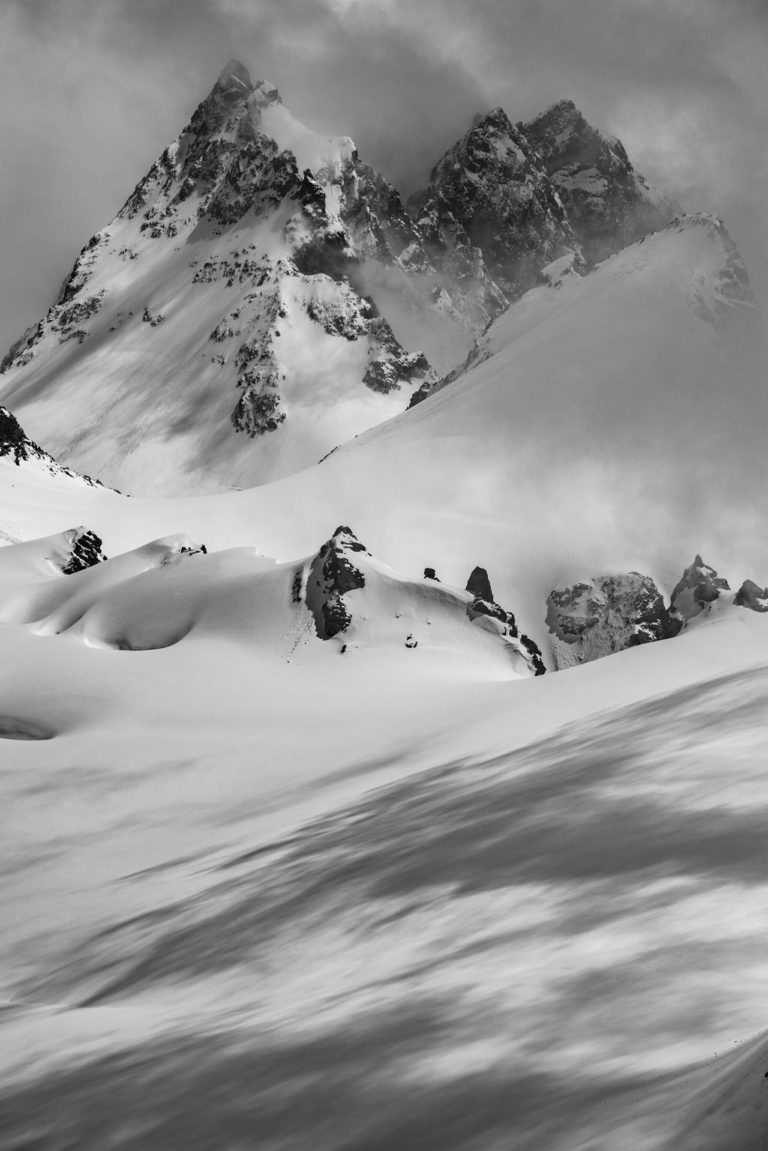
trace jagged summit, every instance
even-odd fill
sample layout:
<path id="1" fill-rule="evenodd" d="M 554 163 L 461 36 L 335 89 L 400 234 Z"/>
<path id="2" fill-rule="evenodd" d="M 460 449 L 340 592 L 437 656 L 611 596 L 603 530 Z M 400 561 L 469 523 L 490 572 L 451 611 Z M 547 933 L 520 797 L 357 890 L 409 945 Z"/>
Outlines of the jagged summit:
<path id="1" fill-rule="evenodd" d="M 595 259 L 673 218 L 656 204 L 619 144 L 593 130 L 571 101 L 561 101 L 528 125 L 514 124 L 500 105 L 487 111 L 433 167 L 429 186 L 405 207 L 394 186 L 362 160 L 351 138 L 324 134 L 301 123 L 283 103 L 274 83 L 252 79 L 239 60 L 232 60 L 112 221 L 84 246 L 53 307 L 13 347 L 0 366 L 5 375 L 1 397 L 57 456 L 135 493 L 174 494 L 194 487 L 253 486 L 310 466 L 339 444 L 406 408 L 410 397 L 460 373 L 489 323 L 531 287 L 578 279 Z M 690 280 L 703 314 L 718 314 L 748 291 L 747 273 L 722 236 L 715 257 L 728 265 Z"/>
<path id="2" fill-rule="evenodd" d="M 512 136 L 514 132 L 514 126 L 503 107 L 499 105 L 493 107 L 484 113 L 479 113 L 474 117 L 470 131 L 467 135 L 474 133 L 482 134 L 493 129 L 498 132 L 505 132 Z M 431 174 L 434 175 L 437 165 Z"/>
<path id="3" fill-rule="evenodd" d="M 544 112 L 539 115 L 538 119 L 546 117 L 552 117 L 569 114 L 578 111 L 574 102 L 570 99 L 566 98 L 561 99 L 553 102 Z"/>
<path id="4" fill-rule="evenodd" d="M 108 477 L 138 492 L 160 464 L 165 491 L 182 491 L 191 484 L 248 486 L 310 465 L 337 444 L 406 407 L 408 395 L 398 398 L 397 391 L 423 381 L 430 370 L 412 322 L 413 348 L 404 348 L 364 282 L 361 265 L 393 267 L 408 285 L 400 253 L 423 271 L 419 237 L 393 186 L 359 159 L 352 139 L 315 132 L 292 115 L 269 80 L 252 81 L 241 63 L 231 60 L 175 140 L 166 147 L 115 218 L 85 245 L 54 306 L 40 323 L 26 333 L 3 362 L 9 385 L 3 395 L 54 452 L 93 472 L 110 460 L 120 468 Z M 65 390 L 69 396 L 66 413 L 54 414 Z M 419 286 L 421 305 L 431 307 L 427 290 Z"/>
<path id="5" fill-rule="evenodd" d="M 562 201 L 574 232 L 586 257 L 596 262 L 666 224 L 681 211 L 676 204 L 653 189 L 633 167 L 623 145 L 618 139 L 604 135 L 591 126 L 572 100 L 565 99 L 557 102 L 532 121 L 516 125 L 540 156 L 547 174 Z"/>
<path id="6" fill-rule="evenodd" d="M 480 119 L 433 167 L 429 187 L 412 199 L 411 208 L 418 226 L 434 258 L 451 261 L 457 278 L 473 277 L 480 282 L 490 276 L 497 295 L 495 300 L 490 285 L 486 288 L 489 311 L 493 314 L 535 282 L 540 268 L 576 244 L 561 203 L 524 134 L 512 123 L 503 108 L 497 106 Z"/>
<path id="7" fill-rule="evenodd" d="M 242 85 L 250 91 L 253 87 L 249 73 L 246 67 L 237 59 L 230 59 L 219 75 L 217 82 L 218 85 L 225 85 L 231 82 Z"/>

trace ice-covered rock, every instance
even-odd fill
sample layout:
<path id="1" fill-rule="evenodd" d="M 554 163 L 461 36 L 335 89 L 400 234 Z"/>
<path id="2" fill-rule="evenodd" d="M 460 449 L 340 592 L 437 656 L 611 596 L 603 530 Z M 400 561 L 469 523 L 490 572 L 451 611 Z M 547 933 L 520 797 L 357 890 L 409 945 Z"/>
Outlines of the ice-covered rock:
<path id="1" fill-rule="evenodd" d="M 588 662 L 627 648 L 672 637 L 680 630 L 680 623 L 671 618 L 660 591 L 651 577 L 635 572 L 611 575 L 553 590 L 548 597 L 546 621 L 551 635 L 552 653 L 558 669 Z"/>
<path id="2" fill-rule="evenodd" d="M 694 312 L 702 319 L 719 324 L 744 310 L 756 312 L 758 306 L 753 293 L 747 269 L 740 253 L 721 218 L 709 213 L 682 214 L 668 224 L 665 231 L 674 232 L 683 232 L 689 229 L 702 229 L 710 242 L 709 249 L 711 254 L 709 267 L 691 270 L 694 274 L 689 285 L 689 291 Z"/>
<path id="3" fill-rule="evenodd" d="M 672 592 L 670 605 L 673 615 L 684 623 L 697 616 L 710 610 L 711 604 L 719 598 L 721 592 L 730 590 L 728 582 L 725 578 L 719 577 L 715 569 L 704 563 L 700 555 L 696 555 L 693 561 L 685 570 Z"/>
<path id="4" fill-rule="evenodd" d="M 541 269 L 540 276 L 541 282 L 551 287 L 558 288 L 574 276 L 583 276 L 588 271 L 588 266 L 580 251 L 568 251 Z"/>

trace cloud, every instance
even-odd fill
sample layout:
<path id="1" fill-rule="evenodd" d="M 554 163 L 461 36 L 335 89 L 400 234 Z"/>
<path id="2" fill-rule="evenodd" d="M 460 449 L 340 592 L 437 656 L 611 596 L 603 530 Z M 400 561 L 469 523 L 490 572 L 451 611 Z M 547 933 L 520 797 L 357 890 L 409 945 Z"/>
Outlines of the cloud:
<path id="1" fill-rule="evenodd" d="M 768 288 L 762 265 L 767 243 L 761 202 L 768 129 L 768 99 L 762 74 L 768 41 L 767 9 L 754 0 L 590 0 L 422 0 L 243 0 L 29 0 L 6 0 L 0 20 L 0 130 L 4 161 L 0 182 L 0 285 L 5 306 L 0 321 L 0 342 L 6 344 L 45 309 L 81 244 L 111 216 L 169 139 L 177 133 L 231 55 L 278 85 L 289 108 L 313 127 L 354 137 L 362 155 L 408 191 L 422 183 L 435 160 L 468 126 L 474 113 L 501 103 L 513 118 L 528 118 L 556 99 L 570 96 L 596 125 L 621 137 L 639 168 L 688 207 L 719 211 L 744 247 L 758 288 Z"/>

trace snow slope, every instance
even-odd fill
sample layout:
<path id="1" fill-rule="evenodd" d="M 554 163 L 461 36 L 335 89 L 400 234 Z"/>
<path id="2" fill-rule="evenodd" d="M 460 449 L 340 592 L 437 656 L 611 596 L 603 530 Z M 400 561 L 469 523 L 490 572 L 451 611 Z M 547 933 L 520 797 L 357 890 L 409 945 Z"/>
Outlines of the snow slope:
<path id="1" fill-rule="evenodd" d="M 14 743 L 1 775 L 4 799 L 17 813 L 3 850 L 14 881 L 4 887 L 1 1134 L 4 1145 L 107 1146 L 233 1148 L 256 1138 L 290 1148 L 506 1145 L 527 1148 L 744 1148 L 761 1132 L 764 1045 L 734 1051 L 734 1041 L 765 1026 L 762 952 L 765 929 L 764 774 L 768 633 L 765 617 L 744 611 L 707 629 L 544 679 L 490 684 L 418 676 L 377 663 L 365 675 L 339 657 L 336 675 L 267 671 L 248 639 L 222 643 L 198 635 L 164 651 L 131 652 L 86 648 L 80 642 L 7 627 L 1 692 L 6 703 L 33 676 L 55 737 Z"/>
<path id="2" fill-rule="evenodd" d="M 737 587 L 747 577 L 765 584 L 768 556 L 761 524 L 767 473 L 761 431 L 767 411 L 762 376 L 736 346 L 759 315 L 743 294 L 739 265 L 723 228 L 710 217 L 691 217 L 603 262 L 592 274 L 530 291 L 489 329 L 469 370 L 422 403 L 334 451 L 321 465 L 258 489 L 214 497 L 162 500 L 125 499 L 109 492 L 28 479 L 24 470 L 0 459 L 0 473 L 16 484 L 5 488 L 3 530 L 15 538 L 45 535 L 83 524 L 98 532 L 109 555 L 182 531 L 214 550 L 246 546 L 286 562 L 311 553 L 337 524 L 348 524 L 381 560 L 414 579 L 429 565 L 447 582 L 460 587 L 478 562 L 488 570 L 501 603 L 513 606 L 522 628 L 544 647 L 543 603 L 552 588 L 594 575 L 634 570 L 650 575 L 668 596 L 689 558 L 699 552 Z"/>
<path id="3" fill-rule="evenodd" d="M 4 1146 L 194 1148 L 272 1145 L 290 1148 L 495 1147 L 575 1149 L 748 1147 L 762 1131 L 764 1040 L 731 1050 L 765 1028 L 765 717 L 768 700 L 768 616 L 721 601 L 678 637 L 535 679 L 505 635 L 472 619 L 464 581 L 477 563 L 487 567 L 497 598 L 543 647 L 547 592 L 594 572 L 641 570 L 668 593 L 696 552 L 737 587 L 746 575 L 766 583 L 764 396 L 734 342 L 756 316 L 738 258 L 718 220 L 694 216 L 608 259 L 587 277 L 554 275 L 495 321 L 462 374 L 412 408 L 334 451 L 322 464 L 248 491 L 173 499 L 134 498 L 91 485 L 36 458 L 0 457 L 0 619 L 0 806 L 14 815 L 3 841 L 0 1044 L 0 1141 Z M 371 555 L 348 545 L 365 581 L 340 592 L 352 623 L 326 641 L 316 633 L 331 532 L 348 523 Z M 68 576 L 61 571 L 75 526 L 97 532 L 110 559 Z"/>

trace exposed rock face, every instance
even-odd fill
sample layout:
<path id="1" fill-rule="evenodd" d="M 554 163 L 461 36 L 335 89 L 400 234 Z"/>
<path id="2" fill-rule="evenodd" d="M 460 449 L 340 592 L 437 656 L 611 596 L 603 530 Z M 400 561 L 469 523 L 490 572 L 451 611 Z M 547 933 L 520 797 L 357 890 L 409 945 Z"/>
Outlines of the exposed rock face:
<path id="1" fill-rule="evenodd" d="M 155 238 L 177 234 L 182 213 L 177 210 L 193 196 L 196 217 L 224 226 L 234 223 L 250 208 L 259 215 L 280 203 L 284 196 L 297 189 L 301 182 L 294 157 L 280 150 L 275 141 L 258 130 L 259 116 L 251 117 L 251 104 L 260 109 L 279 99 L 277 91 L 270 85 L 253 86 L 246 69 L 234 60 L 224 70 L 206 99 L 201 103 L 180 135 L 162 154 L 122 207 L 120 216 L 130 218 L 140 213 L 143 217 L 142 229 Z"/>
<path id="2" fill-rule="evenodd" d="M 541 650 L 532 638 L 524 633 L 520 633 L 519 638 L 521 644 L 527 653 L 530 668 L 535 676 L 540 676 L 546 674 L 546 667 Z"/>
<path id="3" fill-rule="evenodd" d="M 721 592 L 730 590 L 727 580 L 719 576 L 715 570 L 704 563 L 700 555 L 696 555 L 692 564 L 686 568 L 671 595 L 671 610 L 678 619 L 685 622 L 709 610 L 712 603 L 719 598 Z"/>
<path id="4" fill-rule="evenodd" d="M 588 662 L 630 647 L 671 637 L 680 631 L 680 622 L 671 618 L 654 580 L 635 571 L 625 574 L 608 576 L 552 591 L 548 597 L 546 622 L 552 637 L 553 656 L 558 669 Z"/>
<path id="5" fill-rule="evenodd" d="M 546 670 L 541 651 L 531 638 L 519 632 L 514 614 L 502 607 L 494 601 L 490 581 L 486 570 L 477 566 L 471 573 L 465 589 L 474 597 L 472 603 L 467 606 L 467 615 L 471 621 L 488 619 L 495 620 L 501 625 L 502 635 L 508 638 L 524 658 L 532 674 L 536 676 L 545 674 Z"/>
<path id="6" fill-rule="evenodd" d="M 367 344 L 366 355 L 349 351 L 362 385 L 382 394 L 423 381 L 431 369 L 421 349 L 404 349 L 363 289 L 362 263 L 373 260 L 408 274 L 428 266 L 416 228 L 394 187 L 361 160 L 348 137 L 322 137 L 303 127 L 283 106 L 277 88 L 265 81 L 253 83 L 242 64 L 231 61 L 178 137 L 167 147 L 129 197 L 115 219 L 87 242 L 48 314 L 16 343 L 2 362 L 2 370 L 39 369 L 57 345 L 69 341 L 102 348 L 104 338 L 119 348 L 125 338 L 127 374 L 149 356 L 161 359 L 187 321 L 182 312 L 165 313 L 153 298 L 142 298 L 137 308 L 134 286 L 165 252 L 171 277 L 187 266 L 201 313 L 210 315 L 210 345 L 189 358 L 217 378 L 213 388 L 236 388 L 231 415 L 232 429 L 253 439 L 279 430 L 290 416 L 285 396 L 286 371 L 280 350 L 281 324 L 302 324 L 305 315 L 338 340 Z M 250 242 L 273 219 L 276 242 Z M 141 358 L 130 331 L 143 322 Z M 187 246 L 190 258 L 184 263 L 172 255 Z M 51 364 L 51 385 L 61 377 Z M 330 360 L 345 353 L 329 348 Z M 155 271 L 146 282 L 158 287 Z M 128 262 L 131 276 L 119 275 Z"/>
<path id="7" fill-rule="evenodd" d="M 58 464 L 52 457 L 27 436 L 16 417 L 5 406 L 0 406 L 0 458 L 5 457 L 12 458 L 15 465 L 19 466 L 26 461 L 35 461 L 44 466 L 52 475 L 62 475 L 81 480 L 92 486 L 101 486 L 89 477 L 80 475 L 73 470 Z"/>
<path id="8" fill-rule="evenodd" d="M 410 205 L 430 257 L 444 267 L 449 267 L 458 281 L 481 283 L 491 278 L 484 290 L 484 303 L 491 316 L 536 282 L 539 270 L 576 243 L 558 195 L 526 137 L 511 122 L 502 108 L 496 108 L 480 120 L 433 168 L 428 189 L 413 198 Z"/>
<path id="9" fill-rule="evenodd" d="M 315 422 L 303 397 L 316 383 L 303 349 L 316 345 L 319 365 L 340 383 L 324 391 L 328 404 L 345 403 L 345 435 L 349 433 L 349 384 L 369 388 L 377 397 L 360 408 L 390 416 L 396 390 L 414 391 L 414 402 L 431 393 L 437 377 L 401 315 L 404 299 L 424 318 L 425 345 L 450 383 L 473 338 L 525 290 L 540 283 L 556 286 L 589 270 L 582 247 L 592 261 L 669 220 L 670 210 L 634 171 L 621 145 L 592 130 L 572 104 L 563 101 L 527 125 L 514 125 L 500 107 L 486 114 L 436 163 L 428 187 L 405 207 L 395 187 L 360 159 L 352 139 L 315 134 L 292 117 L 273 84 L 252 80 L 243 65 L 232 60 L 177 138 L 167 146 L 113 220 L 84 246 L 54 305 L 3 359 L 4 394 L 10 405 L 32 403 L 43 413 L 46 392 L 67 388 L 70 427 L 40 425 L 58 452 L 92 463 L 107 456 L 122 470 L 129 456 L 141 462 L 153 443 L 176 439 L 184 470 L 194 475 L 206 463 L 222 483 L 263 482 L 276 476 L 298 441 L 312 464 L 334 440 L 314 442 Z M 120 388 L 99 387 L 107 351 L 120 362 Z M 746 291 L 735 261 L 726 272 L 722 295 Z M 194 424 L 206 429 L 193 452 L 179 443 Z M 291 443 L 291 452 L 248 444 L 263 437 Z M 139 417 L 144 431 L 140 444 L 131 430 Z M 231 452 L 225 450 L 230 431 L 239 434 Z M 216 426 L 223 409 L 229 412 L 229 426 Z M 157 368 L 149 391 L 147 361 Z M 171 302 L 189 296 L 189 308 Z M 202 319 L 192 331 L 191 314 Z"/>
<path id="10" fill-rule="evenodd" d="M 674 220 L 681 212 L 676 204 L 653 190 L 631 164 L 621 143 L 594 130 L 570 101 L 563 101 L 529 123 L 512 125 L 503 110 L 497 108 L 480 120 L 433 168 L 430 186 L 409 201 L 431 263 L 462 287 L 461 294 L 450 288 L 456 308 L 492 319 L 526 290 L 541 283 L 557 289 L 570 278 L 586 275 L 593 264 Z M 411 395 L 410 407 L 449 384 L 478 358 L 477 346 L 465 362 L 438 380 L 427 380 Z"/>
<path id="11" fill-rule="evenodd" d="M 493 594 L 489 578 L 486 570 L 482 567 L 476 566 L 472 571 L 466 585 L 466 590 L 477 598 L 492 602 L 493 600 Z"/>
<path id="12" fill-rule="evenodd" d="M 742 585 L 734 597 L 734 604 L 761 613 L 768 612 L 768 587 L 762 589 L 754 581 L 747 579 Z"/>
<path id="13" fill-rule="evenodd" d="M 422 352 L 409 353 L 404 350 L 396 339 L 388 322 L 382 316 L 377 316 L 372 320 L 369 331 L 372 337 L 378 344 L 378 355 L 374 352 L 374 357 L 368 365 L 363 376 L 363 382 L 374 391 L 388 393 L 406 383 L 412 383 L 422 380 L 427 376 L 431 376 L 429 363 Z"/>
<path id="14" fill-rule="evenodd" d="M 7 408 L 0 406 L 0 456 L 12 456 L 15 464 L 19 465 L 21 461 L 30 458 L 30 455 L 37 455 L 41 454 L 41 449 L 26 437 L 21 426 L 15 417 Z"/>
<path id="15" fill-rule="evenodd" d="M 66 575 L 73 574 L 104 561 L 108 558 L 102 551 L 103 544 L 99 536 L 91 530 L 83 528 L 73 529 L 69 555 L 61 570 Z"/>
<path id="16" fill-rule="evenodd" d="M 633 167 L 621 142 L 617 139 L 604 136 L 590 125 L 570 100 L 558 102 L 529 123 L 517 126 L 541 158 L 547 174 L 562 201 L 569 223 L 586 258 L 591 262 L 596 262 L 669 223 L 681 211 L 675 203 L 657 193 Z"/>
<path id="17" fill-rule="evenodd" d="M 344 599 L 346 592 L 365 587 L 365 577 L 356 565 L 353 558 L 356 553 L 370 554 L 349 527 L 340 526 L 323 546 L 311 564 L 306 584 L 306 603 L 313 615 L 318 636 L 327 641 L 347 629 L 352 618 Z"/>

